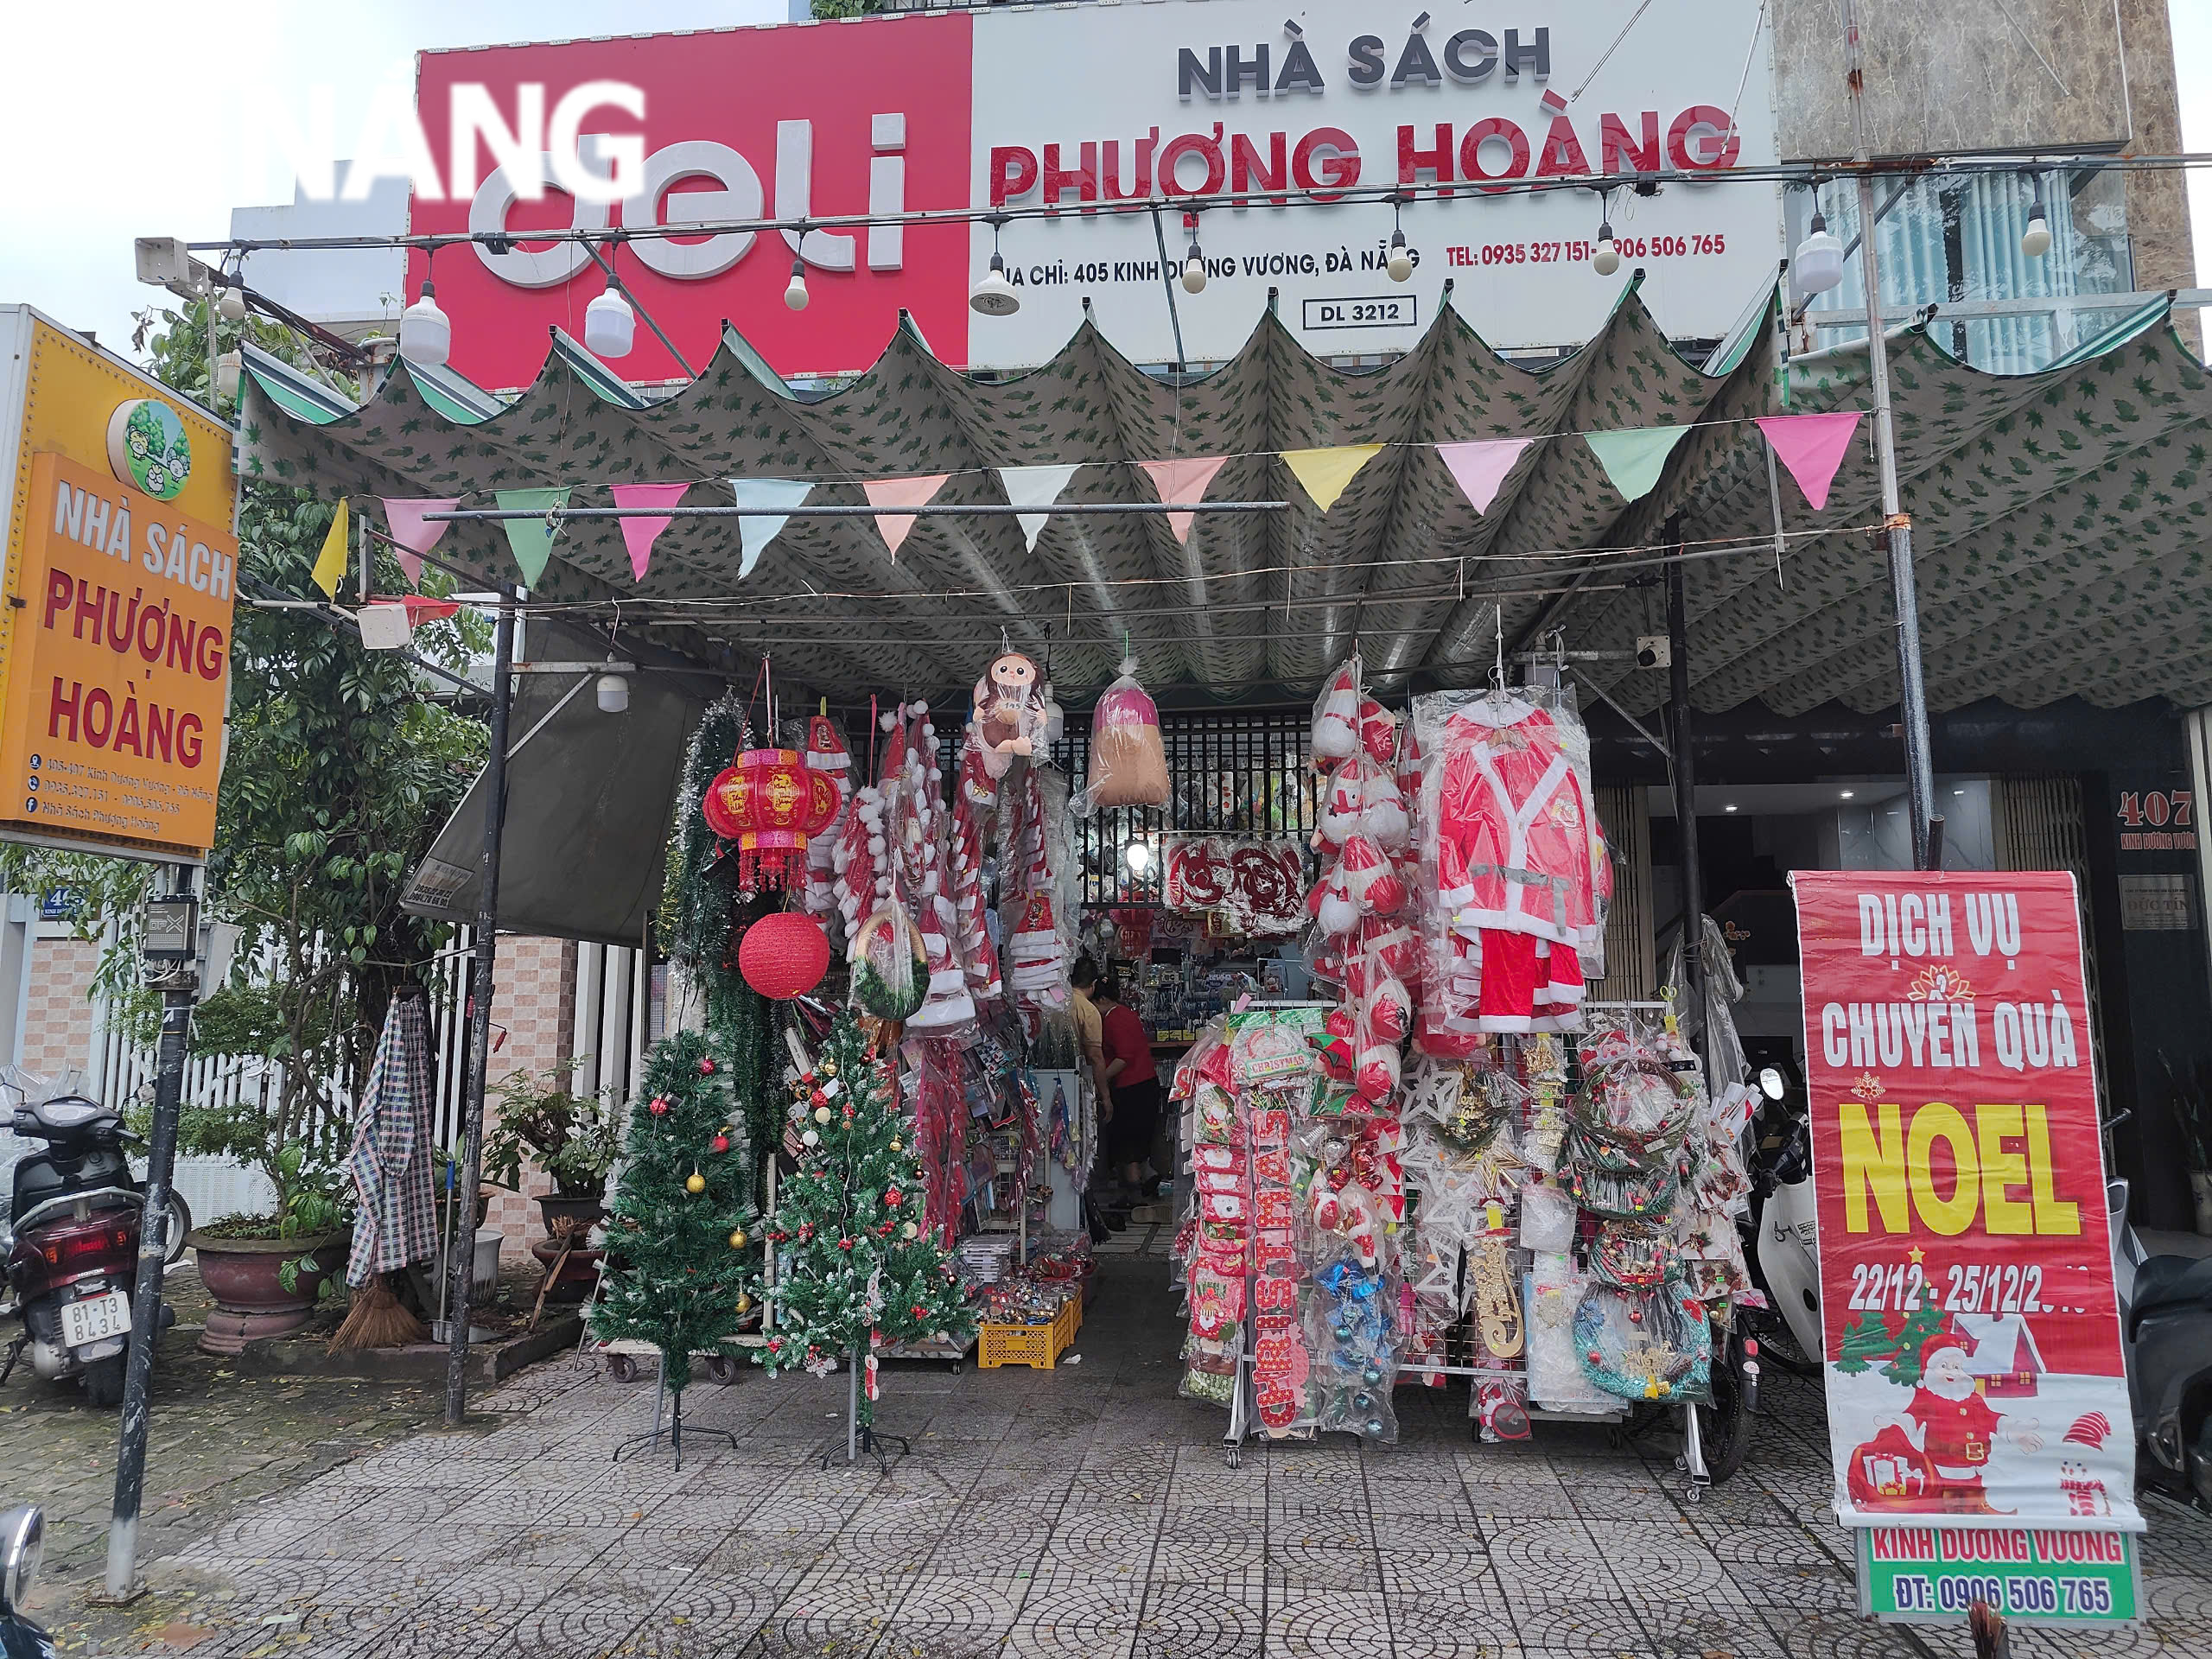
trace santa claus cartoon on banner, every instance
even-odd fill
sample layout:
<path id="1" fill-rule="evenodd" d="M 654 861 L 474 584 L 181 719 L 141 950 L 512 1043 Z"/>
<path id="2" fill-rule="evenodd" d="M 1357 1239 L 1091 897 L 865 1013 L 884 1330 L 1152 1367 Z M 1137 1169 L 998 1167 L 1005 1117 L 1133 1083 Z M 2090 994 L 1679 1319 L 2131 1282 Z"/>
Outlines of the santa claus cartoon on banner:
<path id="1" fill-rule="evenodd" d="M 1916 1348 L 1908 1338 L 1899 1341 L 1879 1376 L 1911 1392 L 1902 1410 L 1893 1415 L 1878 1408 L 1873 1414 L 1877 1431 L 1852 1454 L 1850 1483 L 1852 1499 L 1859 1509 L 1967 1515 L 2011 1514 L 1990 1503 L 1984 1488 L 1985 1473 L 2001 1448 L 2031 1456 L 2044 1446 L 2038 1420 L 2005 1414 L 1990 1403 L 1973 1362 L 1978 1342 L 1954 1319 L 1942 1319 Z"/>

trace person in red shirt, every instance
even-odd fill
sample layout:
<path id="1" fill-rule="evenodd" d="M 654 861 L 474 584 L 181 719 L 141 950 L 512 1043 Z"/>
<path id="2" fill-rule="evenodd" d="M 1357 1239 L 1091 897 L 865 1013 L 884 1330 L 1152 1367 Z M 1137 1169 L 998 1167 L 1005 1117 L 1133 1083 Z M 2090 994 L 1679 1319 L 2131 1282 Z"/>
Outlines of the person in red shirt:
<path id="1" fill-rule="evenodd" d="M 1163 1092 L 1153 1058 L 1150 1040 L 1139 1016 L 1121 1001 L 1117 977 L 1109 968 L 1100 978 L 1092 997 L 1102 1015 L 1102 1042 L 1110 1100 L 1104 1135 L 1109 1164 L 1122 1169 L 1129 1203 L 1139 1197 L 1164 1106 Z"/>

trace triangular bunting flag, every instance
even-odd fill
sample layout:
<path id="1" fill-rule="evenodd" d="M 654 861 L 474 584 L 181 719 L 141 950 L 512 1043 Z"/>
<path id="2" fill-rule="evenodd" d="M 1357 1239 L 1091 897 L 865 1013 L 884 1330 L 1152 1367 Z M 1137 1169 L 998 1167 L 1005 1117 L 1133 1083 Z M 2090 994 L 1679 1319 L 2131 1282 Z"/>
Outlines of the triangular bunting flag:
<path id="1" fill-rule="evenodd" d="M 1479 513 L 1487 513 L 1503 482 L 1533 440 L 1520 439 L 1441 443 L 1435 447 L 1465 496 Z"/>
<path id="2" fill-rule="evenodd" d="M 1649 428 L 1584 434 L 1585 440 L 1601 463 L 1614 488 L 1627 501 L 1637 500 L 1655 488 L 1672 450 L 1690 429 L 1681 425 L 1662 425 Z"/>
<path id="3" fill-rule="evenodd" d="M 426 521 L 423 514 L 453 511 L 458 505 L 458 499 L 417 499 L 382 497 L 396 555 L 410 584 L 419 588 L 423 566 L 423 556 L 429 552 L 449 527 L 448 520 Z"/>
<path id="4" fill-rule="evenodd" d="M 1356 475 L 1383 446 L 1369 444 L 1282 451 L 1282 458 L 1319 509 L 1326 513 Z"/>
<path id="5" fill-rule="evenodd" d="M 453 617 L 461 608 L 457 601 L 410 594 L 402 600 L 410 626 L 420 626 L 423 622 Z"/>
<path id="6" fill-rule="evenodd" d="M 1849 410 L 1808 415 L 1758 417 L 1756 423 L 1815 512 L 1824 510 L 1832 482 L 1861 419 L 1861 411 Z"/>
<path id="7" fill-rule="evenodd" d="M 529 510 L 535 517 L 500 521 L 512 552 L 529 586 L 537 582 L 549 559 L 555 532 L 543 516 L 567 505 L 571 491 L 566 486 L 499 490 L 493 493 L 499 508 Z"/>
<path id="8" fill-rule="evenodd" d="M 998 469 L 1001 484 L 1011 505 L 1045 507 L 1055 502 L 1077 468 L 1075 465 L 1041 465 L 1024 467 L 1004 467 Z M 1046 511 L 1017 514 L 1028 550 L 1033 551 L 1036 542 L 1050 515 Z"/>
<path id="9" fill-rule="evenodd" d="M 633 581 L 642 582 L 648 570 L 652 550 L 657 539 L 672 520 L 670 516 L 653 515 L 618 519 L 633 570 Z M 609 488 L 618 508 L 652 508 L 675 505 L 689 487 L 688 482 L 652 482 L 610 485 Z"/>
<path id="10" fill-rule="evenodd" d="M 1226 455 L 1142 462 L 1142 467 L 1151 478 L 1161 504 L 1201 502 L 1212 480 L 1227 459 Z M 1166 514 L 1168 524 L 1179 544 L 1186 544 L 1196 515 L 1188 512 Z"/>
<path id="11" fill-rule="evenodd" d="M 949 477 L 950 474 L 863 481 L 862 486 L 871 505 L 877 507 L 912 507 L 927 504 Z M 915 515 L 893 513 L 878 516 L 876 524 L 893 560 L 916 522 Z"/>
<path id="12" fill-rule="evenodd" d="M 347 568 L 349 514 L 346 504 L 341 498 L 338 504 L 311 573 L 311 581 L 329 597 L 334 598 Z"/>
<path id="13" fill-rule="evenodd" d="M 773 509 L 772 516 L 747 516 L 739 519 L 741 552 L 740 580 L 749 575 L 766 545 L 780 532 L 789 520 L 789 510 L 803 504 L 812 488 L 810 482 L 778 478 L 729 479 L 737 506 L 747 509 Z"/>

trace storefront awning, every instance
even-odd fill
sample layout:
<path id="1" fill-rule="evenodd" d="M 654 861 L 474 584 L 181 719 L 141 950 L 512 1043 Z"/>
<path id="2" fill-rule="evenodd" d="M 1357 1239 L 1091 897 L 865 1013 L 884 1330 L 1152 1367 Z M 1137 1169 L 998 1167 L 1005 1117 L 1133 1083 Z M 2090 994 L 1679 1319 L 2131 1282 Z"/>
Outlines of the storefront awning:
<path id="1" fill-rule="evenodd" d="M 614 521 L 569 521 L 531 601 L 583 607 L 702 664 L 747 673 L 770 651 L 780 677 L 837 690 L 947 693 L 968 687 L 1000 639 L 1050 658 L 1064 696 L 1112 677 L 1125 632 L 1153 689 L 1189 682 L 1223 699 L 1312 684 L 1357 641 L 1380 686 L 1480 679 L 1497 646 L 1558 627 L 1572 650 L 1630 652 L 1637 635 L 1663 632 L 1651 560 L 1673 514 L 1698 557 L 1688 565 L 1694 697 L 1713 710 L 1757 699 L 1785 714 L 1834 699 L 1866 710 L 1895 702 L 1896 673 L 1876 472 L 1863 428 L 1817 515 L 1785 474 L 1775 493 L 1755 416 L 1868 408 L 1864 346 L 1783 365 L 1779 331 L 1757 317 L 1709 373 L 1671 346 L 1631 286 L 1601 333 L 1573 355 L 1536 372 L 1502 359 L 1465 318 L 1479 299 L 1457 296 L 1410 354 L 1374 370 L 1340 370 L 1306 353 L 1270 314 L 1233 360 L 1179 385 L 1140 372 L 1087 323 L 1051 363 L 1014 379 L 977 380 L 941 364 L 907 325 L 869 373 L 827 395 L 785 386 L 732 329 L 698 380 L 669 396 L 631 388 L 560 334 L 535 384 L 506 405 L 451 374 L 397 366 L 358 410 L 250 360 L 240 441 L 240 473 L 331 496 L 437 496 L 568 485 L 573 505 L 610 505 L 609 484 L 694 480 L 686 505 L 728 505 L 730 477 L 812 480 L 814 505 L 865 505 L 861 480 L 949 474 L 938 502 L 1005 503 L 997 467 L 1072 464 L 1065 502 L 1154 500 L 1142 461 L 1225 454 L 1211 499 L 1290 501 L 1285 512 L 1200 516 L 1185 546 L 1161 517 L 1054 517 L 1029 550 L 1013 518 L 924 518 L 893 559 L 868 518 L 793 518 L 743 581 L 733 520 L 677 519 L 638 582 Z M 2007 378 L 1973 371 L 1942 348 L 1943 322 L 1903 330 L 1893 347 L 1899 462 L 1915 531 L 1930 705 L 1940 711 L 1993 696 L 2026 708 L 2071 695 L 2108 707 L 2152 696 L 2212 702 L 2212 576 L 2203 552 L 2203 469 L 2212 396 L 2158 306 L 2046 372 Z M 1688 425 L 1650 493 L 1625 500 L 1581 434 Z M 1485 512 L 1474 511 L 1433 444 L 1532 437 Z M 1326 513 L 1295 482 L 1283 450 L 1382 444 Z M 437 554 L 486 582 L 515 570 L 497 524 L 459 524 Z M 1666 677 L 1618 658 L 1577 670 L 1638 714 L 1662 701 Z M 1774 501 L 1788 537 L 1777 574 Z"/>

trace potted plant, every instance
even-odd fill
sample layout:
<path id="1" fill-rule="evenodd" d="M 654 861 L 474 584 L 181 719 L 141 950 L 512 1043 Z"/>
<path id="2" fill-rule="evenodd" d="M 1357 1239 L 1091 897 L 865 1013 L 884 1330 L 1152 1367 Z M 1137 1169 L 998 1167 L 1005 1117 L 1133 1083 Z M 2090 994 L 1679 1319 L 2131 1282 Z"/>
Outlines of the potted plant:
<path id="1" fill-rule="evenodd" d="M 236 1354 L 250 1341 L 289 1334 L 307 1324 L 325 1287 L 342 1274 L 350 1249 L 352 1190 L 340 1161 L 304 1141 L 281 1146 L 269 1159 L 257 1160 L 276 1185 L 276 1205 L 266 1215 L 229 1215 L 197 1228 L 188 1236 L 204 1285 L 214 1304 L 198 1343 L 203 1352 Z M 209 1138 L 180 1135 L 181 1144 L 207 1150 Z"/>
<path id="2" fill-rule="evenodd" d="M 619 1090 L 612 1085 L 584 1095 L 572 1091 L 575 1072 L 587 1057 L 577 1057 L 537 1074 L 518 1069 L 501 1081 L 497 1092 L 498 1120 L 484 1149 L 486 1179 L 512 1189 L 520 1189 L 525 1160 L 547 1173 L 554 1189 L 537 1199 L 546 1238 L 556 1243 L 576 1229 L 588 1230 L 605 1217 L 604 1196 L 607 1175 L 620 1155 L 622 1109 Z"/>

